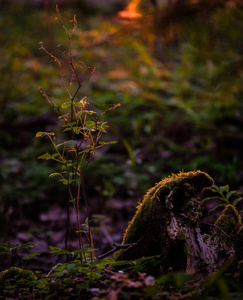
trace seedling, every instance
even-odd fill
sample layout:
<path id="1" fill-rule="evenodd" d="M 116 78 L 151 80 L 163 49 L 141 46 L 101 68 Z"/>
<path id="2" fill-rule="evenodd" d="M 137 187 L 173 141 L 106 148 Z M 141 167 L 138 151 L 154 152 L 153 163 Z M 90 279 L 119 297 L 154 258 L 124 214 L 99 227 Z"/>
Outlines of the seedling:
<path id="1" fill-rule="evenodd" d="M 20 266 L 23 267 L 23 260 L 29 260 L 38 255 L 41 255 L 38 253 L 30 253 L 29 255 L 21 257 L 18 252 L 24 249 L 26 250 L 32 248 L 34 244 L 30 243 L 25 243 L 20 245 L 18 244 L 14 246 L 8 243 L 9 244 L 5 243 L 4 244 L 0 244 L 0 255 L 7 254 L 11 256 L 11 258 L 15 258 L 19 263 Z"/>
<path id="2" fill-rule="evenodd" d="M 52 100 L 41 87 L 40 91 L 54 110 L 56 111 L 62 124 L 63 132 L 68 135 L 69 139 L 56 144 L 56 136 L 55 132 L 38 132 L 35 137 L 42 138 L 46 136 L 50 141 L 54 150 L 53 154 L 46 153 L 38 157 L 39 159 L 52 160 L 61 165 L 61 171 L 53 173 L 49 177 L 60 177 L 60 182 L 67 186 L 69 194 L 67 213 L 67 226 L 65 244 L 67 250 L 69 249 L 68 245 L 69 227 L 69 211 L 70 203 L 73 207 L 75 212 L 79 246 L 79 250 L 84 249 L 84 244 L 82 236 L 83 232 L 81 225 L 80 216 L 81 200 L 86 209 L 87 218 L 85 223 L 88 229 L 85 233 L 87 237 L 90 248 L 93 248 L 93 241 L 90 226 L 90 212 L 85 190 L 85 182 L 84 180 L 87 168 L 90 162 L 94 157 L 96 150 L 106 145 L 115 143 L 114 141 L 110 142 L 101 141 L 101 137 L 105 133 L 108 126 L 107 123 L 101 120 L 103 116 L 106 112 L 114 109 L 121 104 L 112 105 L 106 110 L 100 113 L 95 112 L 89 108 L 89 103 L 86 97 L 79 98 L 79 93 L 82 86 L 95 72 L 95 68 L 91 68 L 81 63 L 87 74 L 85 79 L 81 80 L 81 76 L 78 72 L 78 68 L 74 61 L 73 57 L 71 39 L 77 28 L 77 21 L 75 15 L 72 21 L 73 27 L 71 34 L 67 29 L 62 20 L 58 7 L 56 7 L 59 21 L 67 35 L 68 41 L 68 49 L 67 53 L 69 61 L 70 70 L 72 74 L 71 81 L 69 86 L 64 82 L 64 78 L 62 65 L 62 61 L 46 49 L 41 41 L 41 50 L 45 51 L 58 65 L 62 84 L 62 86 L 65 90 L 69 99 L 59 106 Z M 86 260 L 84 253 L 80 253 L 81 262 Z"/>

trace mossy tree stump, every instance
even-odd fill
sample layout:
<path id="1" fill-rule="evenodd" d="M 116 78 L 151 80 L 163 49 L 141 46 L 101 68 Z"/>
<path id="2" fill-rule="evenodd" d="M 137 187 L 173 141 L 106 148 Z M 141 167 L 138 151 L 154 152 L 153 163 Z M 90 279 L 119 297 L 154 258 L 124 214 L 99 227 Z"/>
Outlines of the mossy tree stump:
<path id="1" fill-rule="evenodd" d="M 235 246 L 228 242 L 226 237 L 216 224 L 211 225 L 202 220 L 203 211 L 203 207 L 200 196 L 203 189 L 209 187 L 213 184 L 213 179 L 206 173 L 199 171 L 175 174 L 162 180 L 152 188 L 148 192 L 144 197 L 142 202 L 138 205 L 137 210 L 132 220 L 126 229 L 123 240 L 123 244 L 137 244 L 125 249 L 117 252 L 115 257 L 119 260 L 131 260 L 147 256 L 160 255 L 161 263 L 164 273 L 170 268 L 174 270 L 185 270 L 191 272 L 202 272 L 211 273 L 220 268 L 230 259 L 235 256 Z M 241 220 L 236 210 L 230 206 L 227 221 L 229 223 L 225 231 L 230 226 L 231 233 L 241 226 Z M 224 224 L 223 220 L 217 222 Z"/>

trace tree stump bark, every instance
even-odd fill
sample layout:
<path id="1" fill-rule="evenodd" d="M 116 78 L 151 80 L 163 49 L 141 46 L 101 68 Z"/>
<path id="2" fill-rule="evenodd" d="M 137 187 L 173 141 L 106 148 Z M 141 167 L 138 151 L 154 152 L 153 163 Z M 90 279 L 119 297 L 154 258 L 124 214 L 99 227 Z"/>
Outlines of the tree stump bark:
<path id="1" fill-rule="evenodd" d="M 166 178 L 161 181 L 148 191 L 143 200 L 138 206 L 135 214 L 132 220 L 126 229 L 123 240 L 123 244 L 137 243 L 135 245 L 123 250 L 119 250 L 116 254 L 117 260 L 131 260 L 146 256 L 160 255 L 161 265 L 165 273 L 171 268 L 175 271 L 180 270 L 196 273 L 212 273 L 223 266 L 229 261 L 235 258 L 239 247 L 231 237 L 238 232 L 242 231 L 240 216 L 234 207 L 230 205 L 226 207 L 221 217 L 212 224 L 207 223 L 203 216 L 203 207 L 200 196 L 203 189 L 209 187 L 213 184 L 213 179 L 206 173 L 199 171 L 175 174 L 170 177 Z"/>

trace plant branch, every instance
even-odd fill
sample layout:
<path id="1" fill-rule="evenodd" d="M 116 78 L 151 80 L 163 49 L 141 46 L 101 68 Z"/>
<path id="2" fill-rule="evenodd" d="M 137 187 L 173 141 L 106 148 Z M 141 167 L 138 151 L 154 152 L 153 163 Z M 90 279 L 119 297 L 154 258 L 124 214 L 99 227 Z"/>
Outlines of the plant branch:
<path id="1" fill-rule="evenodd" d="M 120 244 L 116 245 L 118 244 L 114 244 L 114 248 L 113 248 L 107 252 L 97 257 L 97 259 L 101 259 L 106 257 L 112 254 L 117 251 L 122 249 L 126 249 L 134 246 L 138 244 L 136 243 L 131 243 L 129 244 L 122 244 L 122 245 Z"/>
<path id="2" fill-rule="evenodd" d="M 64 87 L 70 98 L 72 101 L 72 96 L 65 84 L 64 81 L 62 69 L 62 65 L 60 60 L 55 56 L 47 50 L 45 48 L 43 45 L 43 43 L 41 40 L 40 45 L 41 45 L 40 49 L 45 51 L 49 56 L 53 58 L 56 63 L 57 61 L 57 63 L 59 67 L 59 71 L 61 78 L 63 88 Z"/>

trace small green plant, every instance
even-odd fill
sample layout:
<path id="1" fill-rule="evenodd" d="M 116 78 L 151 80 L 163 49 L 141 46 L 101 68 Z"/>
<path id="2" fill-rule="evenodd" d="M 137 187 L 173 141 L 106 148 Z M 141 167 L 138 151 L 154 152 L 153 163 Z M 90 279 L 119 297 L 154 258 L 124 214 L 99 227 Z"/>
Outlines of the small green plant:
<path id="1" fill-rule="evenodd" d="M 46 277 L 62 278 L 76 277 L 77 275 L 81 276 L 84 283 L 87 287 L 91 286 L 93 281 L 101 278 L 103 273 L 108 266 L 113 266 L 114 260 L 115 259 L 111 257 L 106 259 L 91 260 L 90 257 L 95 249 L 91 248 L 87 248 L 79 250 L 73 251 L 64 250 L 57 247 L 50 246 L 52 256 L 53 255 L 67 255 L 71 257 L 71 261 L 64 263 L 59 263 L 53 267 Z M 86 258 L 85 262 L 80 262 L 80 255 L 83 254 Z"/>
<path id="2" fill-rule="evenodd" d="M 217 199 L 221 201 L 222 202 L 208 211 L 211 212 L 212 212 L 216 210 L 217 208 L 222 207 L 226 207 L 227 205 L 231 205 L 235 207 L 243 198 L 243 197 L 239 196 L 243 194 L 243 193 L 239 191 L 230 191 L 229 189 L 229 185 L 221 186 L 214 185 L 208 189 L 216 195 L 212 196 L 203 199 L 202 202 L 203 203 L 210 200 Z M 240 209 L 239 212 L 242 212 Z"/>
<path id="3" fill-rule="evenodd" d="M 94 250 L 93 248 L 88 248 L 72 251 L 67 250 L 56 247 L 50 246 L 52 256 L 53 255 L 68 255 L 66 256 L 70 257 L 70 261 L 72 261 L 76 259 L 80 259 L 81 253 L 84 256 L 86 261 L 87 261 L 91 260 L 89 259 L 91 255 Z"/>
<path id="4" fill-rule="evenodd" d="M 10 268 L 1 272 L 0 273 L 0 286 L 3 286 L 5 290 L 10 290 L 18 287 L 18 285 L 24 285 L 22 284 L 30 281 L 38 279 L 37 278 L 33 271 L 29 270 L 23 270 L 22 268 L 14 267 L 10 267 Z"/>
<path id="5" fill-rule="evenodd" d="M 25 249 L 25 250 L 29 249 L 33 247 L 33 244 L 29 242 L 19 245 L 18 243 L 16 246 L 12 246 L 14 245 L 3 243 L 5 244 L 0 244 L 0 255 L 7 254 L 9 254 L 11 257 L 11 262 L 12 260 L 12 259 L 16 259 L 19 263 L 22 268 L 23 266 L 23 260 L 29 260 L 38 255 L 40 254 L 38 253 L 30 253 L 29 255 L 25 256 L 20 256 L 18 252 Z"/>
<path id="6" fill-rule="evenodd" d="M 86 73 L 85 79 L 82 78 L 83 74 L 79 74 L 79 70 L 74 61 L 71 42 L 71 38 L 77 27 L 76 17 L 73 18 L 73 29 L 71 33 L 68 31 L 63 22 L 57 6 L 58 17 L 61 25 L 67 34 L 68 40 L 68 52 L 69 66 L 72 74 L 70 85 L 65 84 L 64 78 L 64 74 L 61 60 L 59 59 L 46 49 L 41 41 L 41 48 L 58 64 L 59 68 L 62 85 L 68 96 L 69 100 L 59 105 L 55 104 L 42 88 L 39 89 L 53 109 L 57 112 L 62 123 L 63 133 L 68 135 L 68 139 L 57 144 L 55 132 L 39 132 L 35 135 L 38 139 L 47 136 L 54 148 L 54 153 L 51 154 L 47 153 L 38 157 L 39 159 L 52 160 L 61 165 L 61 171 L 53 173 L 49 177 L 58 176 L 63 184 L 67 186 L 69 194 L 69 199 L 67 205 L 67 225 L 65 245 L 68 251 L 69 221 L 69 208 L 71 203 L 75 211 L 79 246 L 79 250 L 84 249 L 84 244 L 82 234 L 85 232 L 90 248 L 93 248 L 93 241 L 90 226 L 90 216 L 88 203 L 85 190 L 85 177 L 87 168 L 90 162 L 94 157 L 96 150 L 108 144 L 116 143 L 114 141 L 110 142 L 100 141 L 102 134 L 106 133 L 107 123 L 101 120 L 103 115 L 108 111 L 113 109 L 121 104 L 112 105 L 104 111 L 98 112 L 90 109 L 88 101 L 86 97 L 79 98 L 79 92 L 84 83 L 94 74 L 95 68 L 90 68 L 82 63 L 82 66 Z M 87 218 L 85 224 L 89 230 L 84 232 L 81 227 L 80 215 L 81 201 L 86 208 Z M 81 261 L 86 260 L 84 253 L 80 252 L 80 257 Z"/>

